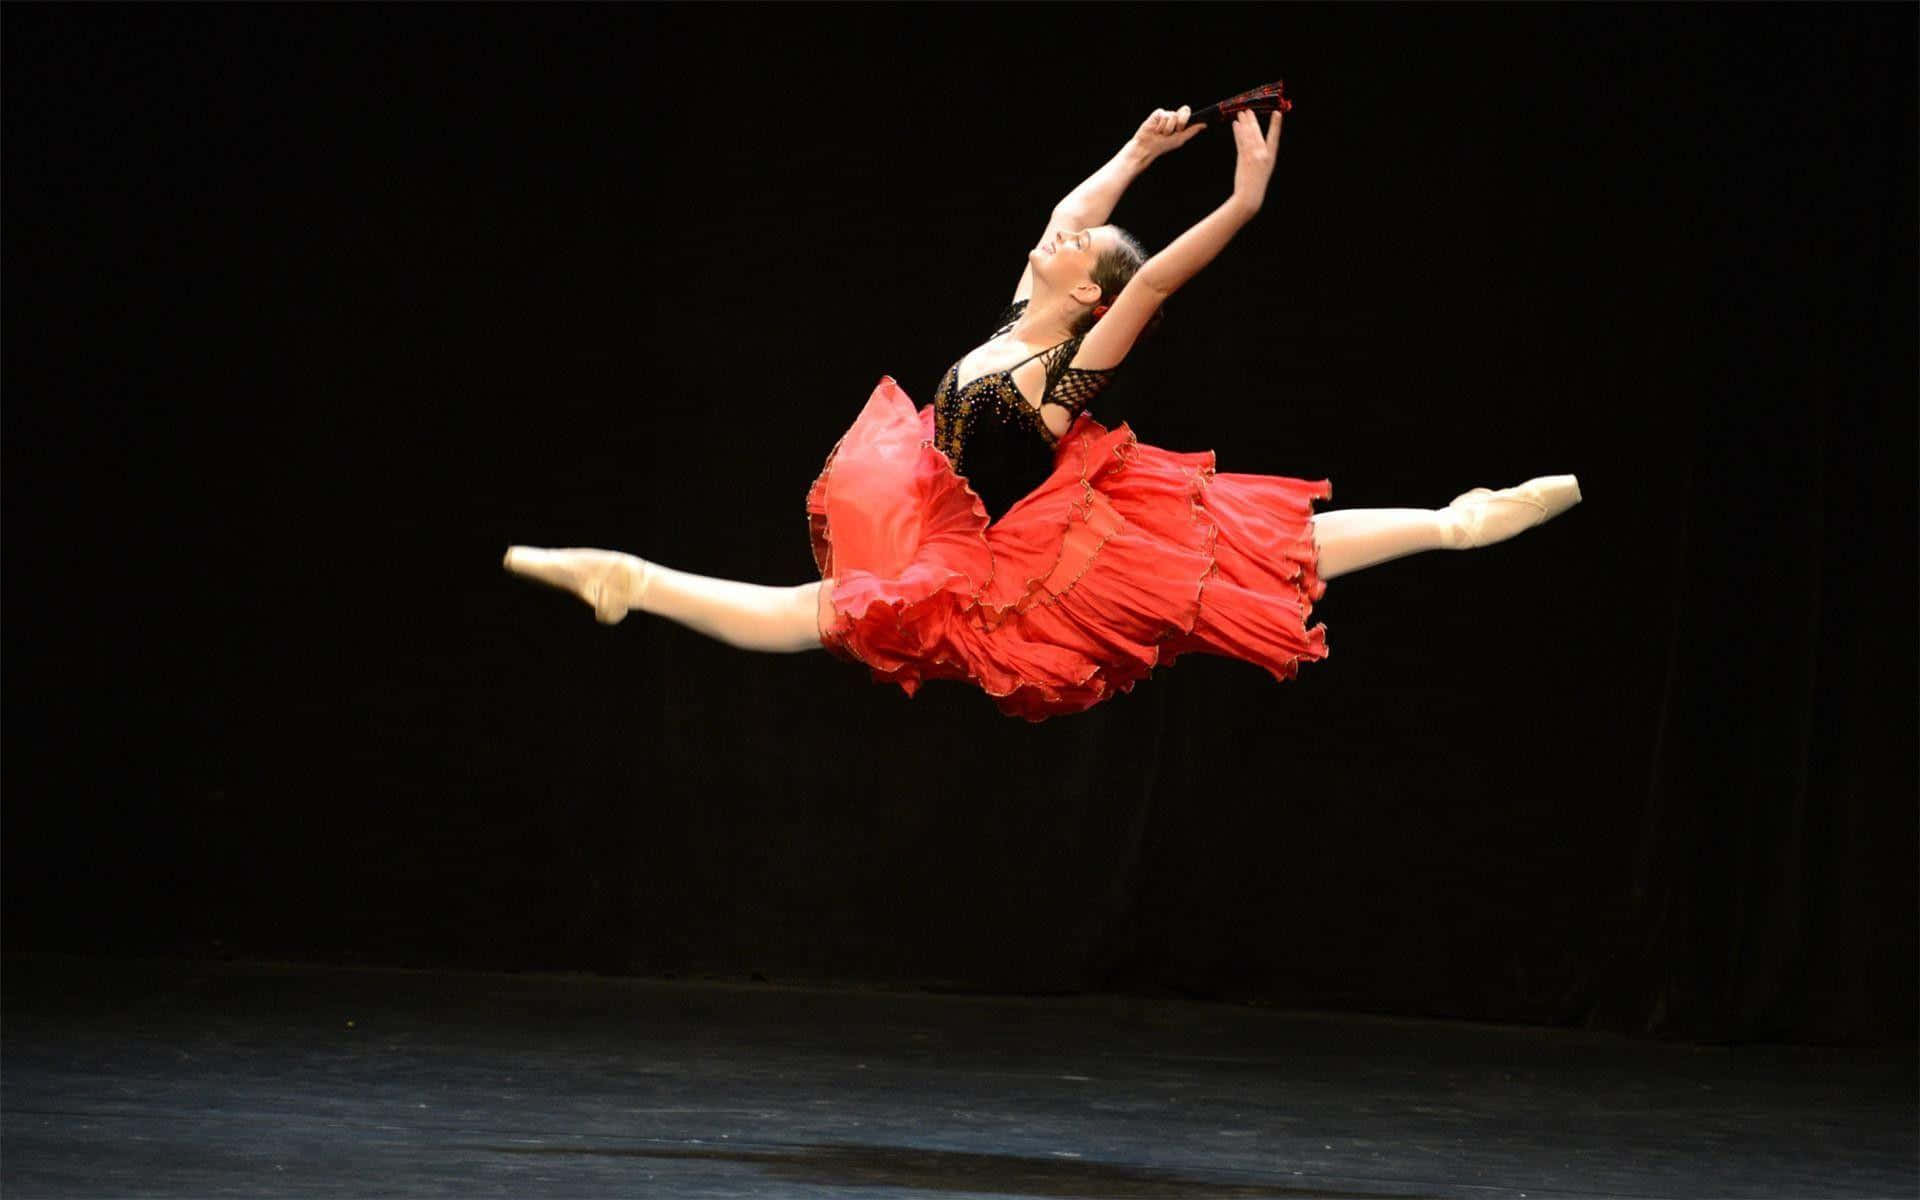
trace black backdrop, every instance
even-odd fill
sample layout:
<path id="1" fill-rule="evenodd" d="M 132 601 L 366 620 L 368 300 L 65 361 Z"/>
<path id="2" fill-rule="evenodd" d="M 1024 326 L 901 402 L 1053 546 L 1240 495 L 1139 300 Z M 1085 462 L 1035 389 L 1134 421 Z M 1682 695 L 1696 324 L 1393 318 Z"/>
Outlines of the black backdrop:
<path id="1" fill-rule="evenodd" d="M 286 956 L 348 962 L 884 981 L 981 990 L 1158 989 L 1261 1002 L 1607 1027 L 1694 1038 L 1909 1038 L 1915 1007 L 1915 10 L 1912 6 L 1416 8 L 94 7 L 5 6 L 5 935 L 9 949 Z M 1335 581 L 1320 607 L 1333 655 L 1285 686 L 1238 662 L 1191 658 L 1089 714 L 1029 726 L 955 684 L 907 698 L 824 654 L 754 657 L 645 618 L 604 630 L 577 603 L 500 571 L 506 544 L 618 546 L 699 573 L 781 584 L 813 578 L 801 501 L 825 454 L 883 373 L 924 402 L 945 366 L 985 335 L 1053 201 L 1107 157 L 1154 105 L 1198 104 L 1281 74 L 1296 98 L 1267 210 L 1188 290 L 1100 408 L 1161 446 L 1217 449 L 1222 469 L 1332 478 L 1335 506 L 1437 505 L 1464 488 L 1577 471 L 1587 502 L 1550 526 L 1477 554 L 1426 555 Z M 1153 168 L 1115 215 L 1154 247 L 1226 196 L 1231 141 L 1209 134 Z"/>

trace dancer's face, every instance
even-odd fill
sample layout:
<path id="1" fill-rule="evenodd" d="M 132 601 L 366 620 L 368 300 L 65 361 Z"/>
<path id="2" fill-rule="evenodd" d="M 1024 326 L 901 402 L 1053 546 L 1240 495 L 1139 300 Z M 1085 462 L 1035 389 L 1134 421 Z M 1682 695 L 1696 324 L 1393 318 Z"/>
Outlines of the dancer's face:
<path id="1" fill-rule="evenodd" d="M 1058 231 L 1030 251 L 1029 259 L 1037 277 L 1057 291 L 1071 291 L 1081 284 L 1090 284 L 1093 266 L 1102 254 L 1119 245 L 1118 235 L 1111 226 L 1104 225 L 1083 229 Z"/>

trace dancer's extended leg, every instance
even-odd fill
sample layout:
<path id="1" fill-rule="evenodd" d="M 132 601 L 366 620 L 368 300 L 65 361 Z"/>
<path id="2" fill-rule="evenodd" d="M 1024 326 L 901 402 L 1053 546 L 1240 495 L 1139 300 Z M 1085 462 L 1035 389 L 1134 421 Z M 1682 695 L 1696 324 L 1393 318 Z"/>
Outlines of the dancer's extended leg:
<path id="1" fill-rule="evenodd" d="M 1420 509 L 1339 509 L 1315 514 L 1312 521 L 1318 553 L 1318 574 L 1323 580 L 1419 552 L 1440 549 L 1446 545 L 1439 511 Z"/>
<path id="2" fill-rule="evenodd" d="M 1437 510 L 1409 509 L 1355 509 L 1330 511 L 1313 516 L 1314 537 L 1318 550 L 1318 574 L 1323 580 L 1422 551 L 1441 549 L 1468 549 L 1500 542 L 1564 512 L 1582 499 L 1575 475 L 1540 477 L 1498 492 L 1479 487 L 1457 497 L 1445 508 Z"/>
<path id="3" fill-rule="evenodd" d="M 542 549 L 518 546 L 508 549 L 504 563 L 509 570 L 571 592 L 592 606 L 601 623 L 614 624 L 632 610 L 668 618 L 696 631 L 742 649 L 786 653 L 822 648 L 817 621 L 821 581 L 790 587 L 773 587 L 700 576 L 674 570 L 627 554 L 595 549 Z"/>

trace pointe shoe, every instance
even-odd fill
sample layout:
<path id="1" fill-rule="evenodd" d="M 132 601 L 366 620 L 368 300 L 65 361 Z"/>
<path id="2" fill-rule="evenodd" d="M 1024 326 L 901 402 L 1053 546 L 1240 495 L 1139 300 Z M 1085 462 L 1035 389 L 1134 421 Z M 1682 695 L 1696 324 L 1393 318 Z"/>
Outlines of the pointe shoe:
<path id="1" fill-rule="evenodd" d="M 1534 478 L 1514 487 L 1498 490 L 1477 487 L 1454 498 L 1440 514 L 1447 546 L 1455 550 L 1491 545 L 1552 519 L 1583 500 L 1576 476 L 1570 474 Z"/>
<path id="2" fill-rule="evenodd" d="M 605 625 L 618 624 L 630 610 L 637 607 L 645 589 L 647 569 L 645 561 L 623 553 L 589 549 L 549 550 L 523 546 L 510 547 L 503 560 L 505 569 L 575 594 L 594 609 L 596 620 Z"/>

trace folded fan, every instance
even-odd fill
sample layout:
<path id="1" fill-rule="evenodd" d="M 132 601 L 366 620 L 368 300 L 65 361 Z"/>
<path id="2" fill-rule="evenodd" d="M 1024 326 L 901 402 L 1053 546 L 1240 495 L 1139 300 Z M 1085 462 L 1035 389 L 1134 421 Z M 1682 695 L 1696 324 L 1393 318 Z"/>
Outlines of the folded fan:
<path id="1" fill-rule="evenodd" d="M 1231 117 L 1241 111 L 1250 111 L 1258 115 L 1275 111 L 1288 112 L 1292 109 L 1291 101 L 1284 96 L 1284 80 L 1278 80 L 1270 84 L 1260 86 L 1194 112 L 1190 116 L 1188 125 L 1211 124 Z"/>

